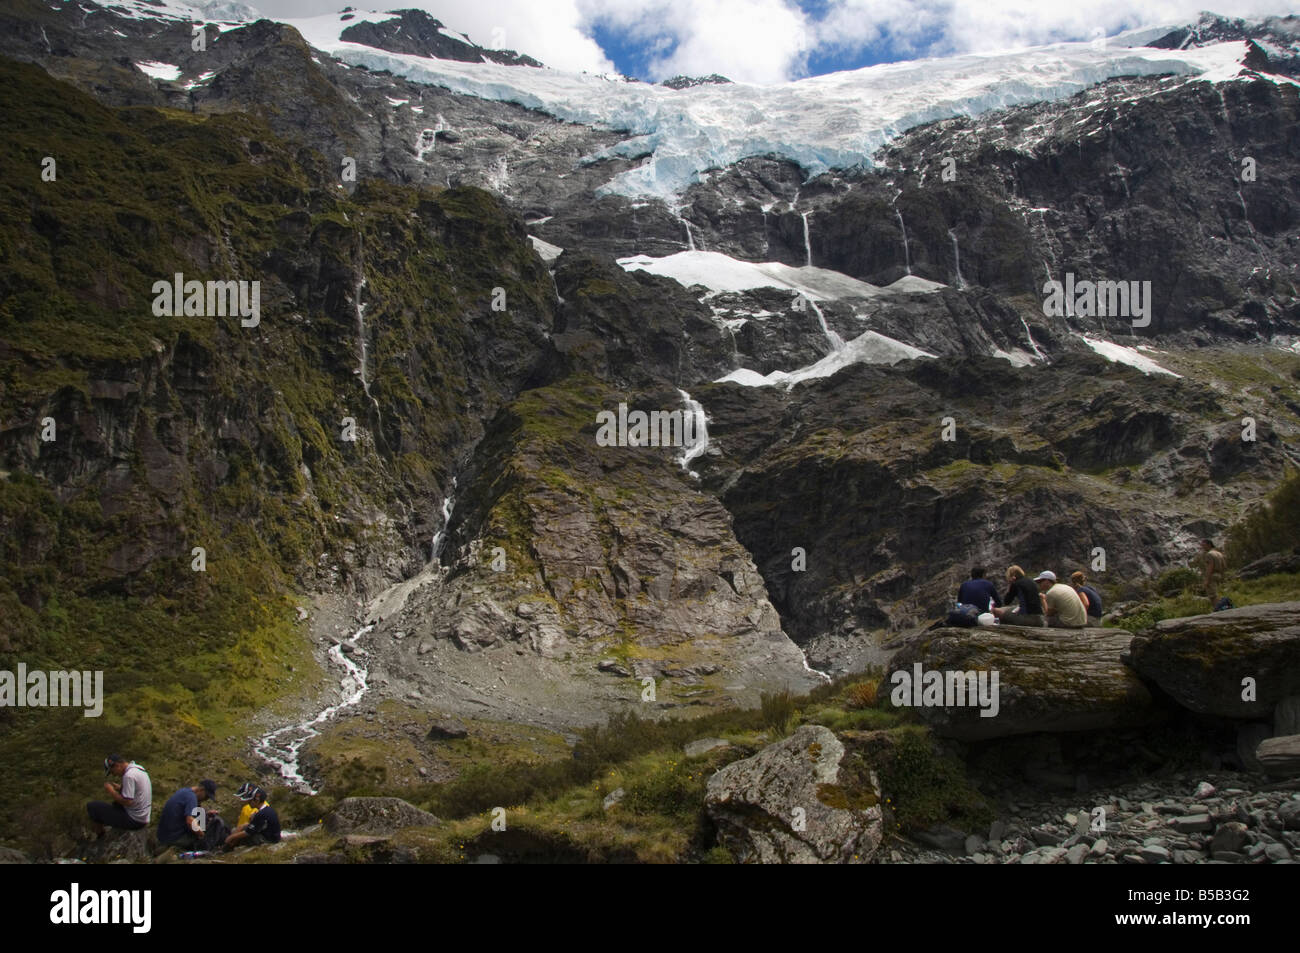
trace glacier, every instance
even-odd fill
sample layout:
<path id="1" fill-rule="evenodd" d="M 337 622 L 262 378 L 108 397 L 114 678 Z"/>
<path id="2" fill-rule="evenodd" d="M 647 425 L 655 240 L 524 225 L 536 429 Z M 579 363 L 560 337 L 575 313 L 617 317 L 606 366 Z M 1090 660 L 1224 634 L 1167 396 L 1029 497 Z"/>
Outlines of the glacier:
<path id="1" fill-rule="evenodd" d="M 670 201 L 713 169 L 726 167 L 748 156 L 776 155 L 798 163 L 809 177 L 837 168 L 872 167 L 872 154 L 904 131 L 927 122 L 1034 102 L 1061 99 L 1116 76 L 1176 75 L 1219 82 L 1237 75 L 1246 49 L 1244 42 L 1227 42 L 1182 51 L 1068 42 L 1026 49 L 884 64 L 772 85 L 712 84 L 677 90 L 612 76 L 490 63 L 470 63 L 393 53 L 339 39 L 340 31 L 360 19 L 379 20 L 392 15 L 356 12 L 348 22 L 334 14 L 284 22 L 300 30 L 311 45 L 349 65 L 389 71 L 406 79 L 489 100 L 511 102 L 568 121 L 624 132 L 628 138 L 586 159 L 646 157 L 638 167 L 622 172 L 599 188 L 599 193 Z"/>
<path id="2" fill-rule="evenodd" d="M 1120 76 L 1173 75 L 1219 83 L 1239 74 L 1247 44 L 1234 41 L 1178 51 L 1136 46 L 1166 28 L 1133 31 L 1102 45 L 1084 42 L 884 64 L 770 85 L 708 84 L 677 90 L 616 76 L 491 63 L 470 63 L 389 52 L 340 39 L 344 29 L 361 22 L 383 23 L 398 14 L 351 9 L 347 12 L 277 20 L 298 30 L 310 46 L 347 66 L 390 71 L 409 80 L 484 99 L 514 103 L 568 121 L 626 133 L 627 138 L 585 159 L 592 162 L 614 157 L 644 160 L 601 186 L 597 193 L 669 202 L 710 173 L 750 156 L 775 155 L 799 164 L 808 178 L 836 168 L 872 167 L 875 152 L 908 129 L 928 122 L 1030 103 L 1067 98 L 1097 83 Z M 231 0 L 99 0 L 103 5 L 129 17 L 218 21 L 223 32 L 258 18 L 253 7 Z M 443 33 L 461 40 L 465 36 L 445 29 Z"/>

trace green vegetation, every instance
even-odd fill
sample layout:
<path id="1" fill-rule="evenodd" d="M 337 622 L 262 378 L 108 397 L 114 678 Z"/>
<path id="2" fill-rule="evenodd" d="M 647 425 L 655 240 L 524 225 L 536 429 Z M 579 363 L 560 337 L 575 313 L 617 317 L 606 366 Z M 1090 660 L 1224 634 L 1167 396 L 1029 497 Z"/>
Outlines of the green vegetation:
<path id="1" fill-rule="evenodd" d="M 402 794 L 445 821 L 439 828 L 401 831 L 386 849 L 407 849 L 419 860 L 462 862 L 484 852 L 537 860 L 731 863 L 735 859 L 716 843 L 703 807 L 708 778 L 724 765 L 750 755 L 777 739 L 762 709 L 729 710 L 694 719 L 644 720 L 631 713 L 613 716 L 607 724 L 583 731 L 571 757 L 484 758 L 468 765 L 456 781 L 410 789 Z M 960 761 L 941 750 L 924 727 L 903 724 L 885 708 L 862 707 L 868 697 L 875 699 L 878 676 L 869 674 L 822 686 L 804 696 L 772 695 L 768 706 L 790 720 L 788 727 L 839 720 L 863 731 L 847 730 L 838 783 L 821 786 L 818 799 L 835 808 L 862 810 L 881 803 L 869 780 L 874 772 L 880 780 L 888 830 L 910 832 L 944 822 L 975 830 L 991 821 L 991 810 L 968 780 Z M 277 863 L 305 850 L 338 849 L 337 838 L 323 833 L 306 836 L 276 857 Z M 731 745 L 688 760 L 680 751 L 685 742 L 708 736 L 725 737 Z M 506 807 L 507 831 L 492 830 L 493 808 Z M 607 806 L 606 798 L 620 789 L 624 792 Z M 323 814 L 328 800 L 313 805 Z"/>
<path id="2" fill-rule="evenodd" d="M 1231 566 L 1240 567 L 1263 556 L 1279 552 L 1289 552 L 1300 545 L 1300 470 L 1291 472 L 1267 501 L 1259 505 L 1229 531 L 1225 555 L 1229 558 Z"/>
<path id="3" fill-rule="evenodd" d="M 374 521 L 374 512 L 434 511 L 450 478 L 449 462 L 478 426 L 468 405 L 492 408 L 513 389 L 495 345 L 517 339 L 522 353 L 551 305 L 551 281 L 506 208 L 488 193 L 473 189 L 421 190 L 368 181 L 346 196 L 324 158 L 279 140 L 260 119 L 237 113 L 201 115 L 151 108 L 108 108 L 32 66 L 1 60 L 0 212 L 0 411 L 11 434 L 0 482 L 0 668 L 103 669 L 107 694 L 102 719 L 56 710 L 0 710 L 0 837 L 67 852 L 83 816 L 80 805 L 101 791 L 95 768 L 111 748 L 138 759 L 151 771 L 159 799 L 197 774 L 242 781 L 253 717 L 317 692 L 321 678 L 291 597 L 326 570 L 346 581 L 375 554 L 414 544 Z M 179 272 L 188 280 L 260 280 L 261 324 L 246 330 L 235 317 L 156 317 L 152 285 Z M 365 279 L 373 412 L 356 379 L 355 286 Z M 379 783 L 361 756 L 356 757 L 354 785 Z M 493 287 L 506 289 L 510 314 L 489 309 Z M 343 417 L 357 419 L 358 441 L 340 440 Z M 57 160 L 57 180 L 41 181 L 42 159 Z M 206 549 L 206 572 L 190 568 L 194 546 Z M 58 427 L 53 442 L 39 439 L 46 416 Z"/>
<path id="4" fill-rule="evenodd" d="M 927 730 L 918 726 L 906 726 L 895 730 L 895 744 L 879 768 L 881 784 L 899 829 L 905 833 L 925 829 L 939 823 L 949 823 L 960 829 L 974 830 L 988 825 L 993 819 L 992 809 L 967 779 L 962 763 L 953 756 L 937 749 Z"/>
<path id="5" fill-rule="evenodd" d="M 1192 585 L 1172 595 L 1161 597 L 1154 597 L 1107 624 L 1137 632 L 1150 627 L 1160 620 L 1203 614 L 1212 611 L 1211 603 L 1199 590 L 1197 576 Z M 1300 573 L 1280 573 L 1247 580 L 1230 577 L 1220 589 L 1220 596 L 1227 596 L 1235 607 L 1300 600 Z"/>

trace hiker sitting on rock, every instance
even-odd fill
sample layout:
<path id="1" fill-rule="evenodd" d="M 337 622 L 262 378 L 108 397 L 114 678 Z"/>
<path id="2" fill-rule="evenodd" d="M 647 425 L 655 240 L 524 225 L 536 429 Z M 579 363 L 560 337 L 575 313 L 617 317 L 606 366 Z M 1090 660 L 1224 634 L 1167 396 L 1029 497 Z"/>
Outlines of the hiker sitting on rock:
<path id="1" fill-rule="evenodd" d="M 103 838 L 106 826 L 130 831 L 146 827 L 150 821 L 152 804 L 151 782 L 147 773 L 141 766 L 118 755 L 110 755 L 104 762 L 106 775 L 113 775 L 121 778 L 120 783 L 108 781 L 103 785 L 114 803 L 95 801 L 87 803 L 87 812 L 94 826 L 96 837 Z"/>
<path id="2" fill-rule="evenodd" d="M 1103 604 L 1099 592 L 1093 587 L 1087 584 L 1086 575 L 1081 571 L 1077 571 L 1071 574 L 1071 585 L 1084 603 L 1089 627 L 1100 627 L 1103 613 Z"/>
<path id="3" fill-rule="evenodd" d="M 1002 600 L 1003 607 L 994 607 L 992 611 L 999 621 L 1006 624 L 1040 627 L 1043 625 L 1043 607 L 1042 598 L 1036 586 L 1029 580 L 1021 567 L 1013 564 L 1006 570 L 1006 579 L 1010 587 Z"/>
<path id="4" fill-rule="evenodd" d="M 1074 589 L 1057 581 L 1054 573 L 1050 571 L 1042 571 L 1034 580 L 1041 592 L 1047 623 L 1050 627 L 1071 628 L 1085 628 L 1087 624 L 1087 616 L 1084 604 Z"/>
<path id="5" fill-rule="evenodd" d="M 243 803 L 235 825 L 236 829 L 243 827 L 251 820 L 257 809 L 252 804 L 253 792 L 259 788 L 250 782 L 244 782 L 236 792 L 236 797 Z M 265 805 L 269 807 L 269 801 L 264 801 Z"/>
<path id="6" fill-rule="evenodd" d="M 985 569 L 981 567 L 971 569 L 970 578 L 962 583 L 958 590 L 957 603 L 975 605 L 981 614 L 989 612 L 994 608 L 1001 606 L 995 585 L 985 577 Z"/>
<path id="7" fill-rule="evenodd" d="M 281 840 L 281 828 L 278 814 L 267 802 L 265 792 L 259 787 L 254 786 L 247 793 L 253 811 L 250 821 L 240 825 L 226 838 L 225 845 L 227 849 L 239 846 L 251 846 L 276 843 Z"/>
<path id="8" fill-rule="evenodd" d="M 1219 587 L 1222 583 L 1226 570 L 1226 559 L 1222 553 L 1216 549 L 1212 541 L 1208 538 L 1200 540 L 1200 552 L 1199 561 L 1202 572 L 1202 582 L 1205 592 L 1213 606 L 1216 601 Z"/>
<path id="9" fill-rule="evenodd" d="M 180 851 L 201 850 L 204 844 L 208 812 L 199 806 L 204 799 L 215 799 L 217 786 L 211 779 L 205 779 L 196 785 L 179 789 L 166 801 L 160 819 L 157 837 L 159 844 L 176 847 Z"/>

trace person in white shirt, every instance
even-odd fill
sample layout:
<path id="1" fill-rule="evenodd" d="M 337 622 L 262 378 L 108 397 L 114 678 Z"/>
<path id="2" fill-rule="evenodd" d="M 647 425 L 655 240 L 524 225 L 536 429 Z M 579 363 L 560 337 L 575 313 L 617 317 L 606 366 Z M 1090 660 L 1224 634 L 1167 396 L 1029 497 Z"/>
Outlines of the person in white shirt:
<path id="1" fill-rule="evenodd" d="M 104 762 L 106 774 L 121 778 L 120 782 L 106 781 L 104 786 L 113 802 L 94 801 L 87 803 L 87 812 L 94 827 L 97 837 L 103 837 L 107 827 L 128 830 L 135 830 L 148 826 L 151 817 L 152 801 L 151 781 L 144 768 L 118 755 L 110 755 Z"/>

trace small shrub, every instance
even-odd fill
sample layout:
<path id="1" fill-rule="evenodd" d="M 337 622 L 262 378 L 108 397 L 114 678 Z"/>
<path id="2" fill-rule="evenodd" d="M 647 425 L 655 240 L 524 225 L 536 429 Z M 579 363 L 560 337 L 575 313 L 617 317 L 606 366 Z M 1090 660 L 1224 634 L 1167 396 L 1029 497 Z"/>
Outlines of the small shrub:
<path id="1" fill-rule="evenodd" d="M 879 770 L 882 788 L 892 806 L 898 824 L 904 833 L 925 829 L 942 822 L 949 822 L 960 829 L 971 830 L 992 822 L 993 814 L 987 803 L 970 782 L 961 761 L 936 749 L 927 729 L 916 727 L 896 729 L 896 743 L 884 758 Z"/>
<path id="2" fill-rule="evenodd" d="M 760 698 L 760 706 L 763 726 L 779 737 L 784 737 L 792 731 L 798 713 L 795 707 L 795 700 L 789 689 L 774 693 L 761 693 Z"/>
<path id="3" fill-rule="evenodd" d="M 685 818 L 695 818 L 702 813 L 708 772 L 701 768 L 684 767 L 674 760 L 669 762 L 642 780 L 632 783 L 623 802 L 624 807 L 636 814 L 665 816 Z"/>
<path id="4" fill-rule="evenodd" d="M 878 681 L 861 682 L 850 686 L 844 694 L 844 703 L 846 707 L 853 710 L 875 708 L 877 701 Z"/>
<path id="5" fill-rule="evenodd" d="M 1160 575 L 1154 583 L 1154 589 L 1160 596 L 1174 596 L 1181 593 L 1198 582 L 1199 577 L 1195 570 L 1187 567 L 1178 567 L 1169 570 Z"/>

